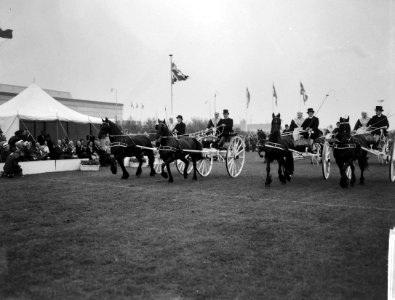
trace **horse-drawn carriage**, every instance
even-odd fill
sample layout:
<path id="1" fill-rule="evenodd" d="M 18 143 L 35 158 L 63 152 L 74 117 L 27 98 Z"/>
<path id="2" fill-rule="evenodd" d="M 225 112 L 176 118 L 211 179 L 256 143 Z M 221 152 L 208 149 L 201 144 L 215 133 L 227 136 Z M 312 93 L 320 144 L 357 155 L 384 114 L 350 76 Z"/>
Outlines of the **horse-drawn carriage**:
<path id="1" fill-rule="evenodd" d="M 395 182 L 395 140 L 389 137 L 384 135 L 385 128 L 372 128 L 368 130 L 364 128 L 359 130 L 352 134 L 347 143 L 339 143 L 339 139 L 335 139 L 328 135 L 322 147 L 322 170 L 324 179 L 328 179 L 330 175 L 331 157 L 331 153 L 335 150 L 339 152 L 349 149 L 359 148 L 366 153 L 375 156 L 382 165 L 389 164 L 389 178 L 391 182 Z M 349 181 L 351 180 L 353 171 L 351 165 L 348 165 L 345 170 L 345 174 Z M 372 134 L 372 130 L 380 130 L 379 141 L 375 140 Z M 347 125 L 348 120 L 340 119 Z M 361 141 L 353 141 L 357 138 Z"/>
<path id="2" fill-rule="evenodd" d="M 200 176 L 205 177 L 209 175 L 212 169 L 214 161 L 226 163 L 225 164 L 227 172 L 230 177 L 236 177 L 241 173 L 245 160 L 245 144 L 243 139 L 236 133 L 232 133 L 228 138 L 224 145 L 220 147 L 218 145 L 222 127 L 216 127 L 187 135 L 187 136 L 195 138 L 202 144 L 203 148 L 202 150 L 184 150 L 186 159 L 191 160 L 191 153 L 201 153 L 201 158 L 196 163 L 197 167 L 197 171 Z M 175 163 L 177 171 L 181 174 L 184 174 L 185 164 L 182 160 L 178 159 Z M 159 172 L 161 164 L 163 163 L 158 154 L 157 156 L 156 167 Z M 192 172 L 193 168 L 192 164 L 188 164 L 187 173 Z"/>
<path id="3" fill-rule="evenodd" d="M 174 161 L 178 171 L 186 178 L 191 170 L 196 169 L 192 177 L 196 180 L 196 172 L 202 176 L 208 176 L 212 169 L 213 161 L 216 160 L 225 162 L 228 174 L 232 177 L 237 177 L 241 172 L 244 165 L 245 157 L 245 145 L 243 139 L 236 133 L 232 133 L 222 147 L 218 147 L 218 128 L 202 131 L 189 135 L 177 137 L 172 135 L 165 122 L 159 122 L 157 126 L 157 132 L 155 137 L 156 143 L 154 147 L 150 140 L 145 135 L 130 135 L 124 134 L 116 124 L 106 119 L 100 128 L 99 137 L 109 134 L 110 136 L 112 151 L 114 158 L 111 165 L 111 170 L 115 174 L 117 170 L 115 163 L 117 161 L 123 172 L 122 179 L 126 179 L 130 176 L 124 165 L 124 158 L 135 156 L 139 163 L 136 174 L 138 177 L 142 171 L 141 167 L 144 160 L 143 155 L 147 155 L 151 169 L 151 177 L 156 173 L 160 173 L 164 178 L 169 178 L 169 182 L 173 181 L 169 164 Z M 168 169 L 166 174 L 165 167 Z"/>

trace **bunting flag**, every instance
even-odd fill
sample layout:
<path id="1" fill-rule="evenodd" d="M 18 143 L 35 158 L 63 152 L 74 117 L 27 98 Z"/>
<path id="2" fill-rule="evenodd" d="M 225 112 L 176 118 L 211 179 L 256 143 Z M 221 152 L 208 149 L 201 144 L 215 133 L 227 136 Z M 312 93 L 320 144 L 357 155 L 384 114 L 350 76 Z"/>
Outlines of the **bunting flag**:
<path id="1" fill-rule="evenodd" d="M 135 107 L 137 110 L 139 107 L 138 102 Z"/>
<path id="2" fill-rule="evenodd" d="M 9 29 L 4 30 L 4 32 L 0 27 L 0 38 L 11 39 L 13 38 L 13 30 Z"/>
<path id="3" fill-rule="evenodd" d="M 300 93 L 303 97 L 304 104 L 308 99 L 308 96 L 305 91 L 303 84 L 300 82 Z"/>
<path id="4" fill-rule="evenodd" d="M 250 93 L 248 89 L 248 86 L 246 89 L 246 102 L 247 100 L 246 104 L 247 108 L 249 107 L 250 99 Z"/>
<path id="5" fill-rule="evenodd" d="M 189 76 L 182 73 L 173 62 L 172 64 L 172 70 L 171 68 L 172 74 L 172 84 L 173 84 L 178 81 L 183 81 L 188 79 L 189 77 Z"/>
<path id="6" fill-rule="evenodd" d="M 275 100 L 276 108 L 277 106 L 277 95 L 276 90 L 274 84 L 273 85 L 273 97 Z"/>

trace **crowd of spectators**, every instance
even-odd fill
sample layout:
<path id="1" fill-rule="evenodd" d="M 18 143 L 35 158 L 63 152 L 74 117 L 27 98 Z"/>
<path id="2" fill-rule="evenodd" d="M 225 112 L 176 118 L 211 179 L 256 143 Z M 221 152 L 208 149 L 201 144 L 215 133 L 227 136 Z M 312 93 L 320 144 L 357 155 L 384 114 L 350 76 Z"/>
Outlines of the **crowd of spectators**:
<path id="1" fill-rule="evenodd" d="M 9 161 L 9 166 L 14 166 L 17 161 L 32 161 L 52 159 L 60 159 L 87 158 L 98 162 L 102 166 L 107 166 L 110 162 L 110 141 L 108 136 L 100 141 L 93 136 L 89 135 L 84 139 L 80 139 L 74 142 L 66 137 L 60 140 L 52 140 L 50 135 L 42 131 L 36 139 L 32 136 L 28 130 L 18 130 L 8 141 L 0 128 L 0 163 Z"/>

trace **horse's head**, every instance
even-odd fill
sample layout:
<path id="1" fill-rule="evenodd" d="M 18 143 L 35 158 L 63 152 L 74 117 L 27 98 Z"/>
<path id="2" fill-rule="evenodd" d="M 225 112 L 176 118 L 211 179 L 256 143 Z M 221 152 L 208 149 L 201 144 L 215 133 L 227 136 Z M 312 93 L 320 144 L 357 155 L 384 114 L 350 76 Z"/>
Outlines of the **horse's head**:
<path id="1" fill-rule="evenodd" d="M 111 127 L 110 122 L 112 122 L 108 120 L 108 118 L 104 119 L 102 119 L 102 123 L 103 122 L 100 126 L 100 129 L 98 134 L 98 138 L 101 139 L 107 134 L 110 134 L 111 132 Z"/>
<path id="2" fill-rule="evenodd" d="M 278 131 L 280 132 L 281 130 L 281 123 L 280 114 L 279 112 L 276 116 L 273 112 L 272 116 L 271 129 L 271 131 L 272 133 Z"/>
<path id="3" fill-rule="evenodd" d="M 349 122 L 349 116 L 346 118 L 340 117 L 339 123 L 338 132 L 336 136 L 338 140 L 342 142 L 347 141 L 350 139 L 351 135 L 351 128 Z"/>
<path id="4" fill-rule="evenodd" d="M 157 129 L 156 136 L 156 140 L 159 140 L 161 137 L 166 136 L 170 136 L 171 134 L 169 129 L 167 125 L 165 120 L 162 120 L 164 121 L 158 119 L 158 122 L 155 126 L 156 131 Z"/>

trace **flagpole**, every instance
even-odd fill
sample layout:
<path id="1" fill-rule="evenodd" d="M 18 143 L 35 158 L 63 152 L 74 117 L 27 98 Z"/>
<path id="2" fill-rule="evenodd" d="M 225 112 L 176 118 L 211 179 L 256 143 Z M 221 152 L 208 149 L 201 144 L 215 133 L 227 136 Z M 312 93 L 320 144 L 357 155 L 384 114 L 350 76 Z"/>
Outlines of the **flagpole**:
<path id="1" fill-rule="evenodd" d="M 216 94 L 215 92 L 214 99 L 214 113 L 217 112 L 216 105 Z"/>
<path id="2" fill-rule="evenodd" d="M 170 55 L 170 84 L 171 90 L 170 88 L 171 92 L 171 116 L 173 116 L 173 88 L 172 71 L 172 56 L 174 55 L 170 54 L 169 57 Z"/>

